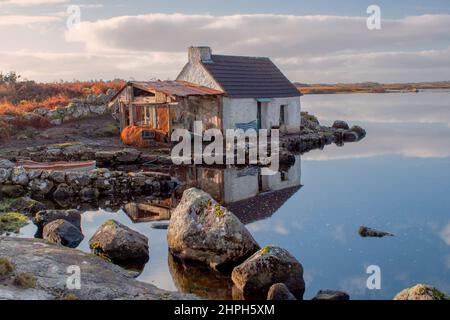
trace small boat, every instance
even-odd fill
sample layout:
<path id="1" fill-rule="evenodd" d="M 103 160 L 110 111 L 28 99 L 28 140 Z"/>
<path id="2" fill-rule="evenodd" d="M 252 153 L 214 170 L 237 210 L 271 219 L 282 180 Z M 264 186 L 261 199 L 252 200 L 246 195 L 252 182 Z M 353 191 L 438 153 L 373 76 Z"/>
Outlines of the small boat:
<path id="1" fill-rule="evenodd" d="M 96 161 L 74 161 L 66 162 L 62 161 L 54 162 L 37 162 L 29 160 L 17 160 L 17 166 L 23 167 L 26 171 L 38 170 L 42 170 L 65 171 L 86 171 L 91 170 L 96 168 Z"/>

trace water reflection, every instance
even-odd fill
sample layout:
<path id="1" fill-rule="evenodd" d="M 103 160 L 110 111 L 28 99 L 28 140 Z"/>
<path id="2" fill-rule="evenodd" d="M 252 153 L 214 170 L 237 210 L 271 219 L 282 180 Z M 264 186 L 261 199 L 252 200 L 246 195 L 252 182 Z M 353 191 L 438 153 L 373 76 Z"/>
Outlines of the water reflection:
<path id="1" fill-rule="evenodd" d="M 169 253 L 168 256 L 168 267 L 173 280 L 178 291 L 185 293 L 192 293 L 203 298 L 213 300 L 231 300 L 233 297 L 232 291 L 233 283 L 229 275 L 224 275 L 205 266 L 180 261 L 175 258 Z"/>
<path id="2" fill-rule="evenodd" d="M 178 203 L 184 190 L 193 187 L 199 188 L 210 194 L 215 200 L 228 207 L 233 213 L 239 217 L 244 224 L 270 217 L 294 194 L 301 188 L 301 158 L 298 154 L 293 165 L 280 168 L 279 172 L 270 176 L 262 175 L 259 167 L 253 167 L 239 168 L 235 167 L 223 168 L 213 168 L 192 166 L 176 168 L 171 174 L 180 180 L 182 185 L 172 197 L 167 199 L 162 199 L 143 200 L 139 202 L 132 202 L 125 204 L 124 210 L 133 222 L 143 222 L 169 220 L 171 213 Z"/>

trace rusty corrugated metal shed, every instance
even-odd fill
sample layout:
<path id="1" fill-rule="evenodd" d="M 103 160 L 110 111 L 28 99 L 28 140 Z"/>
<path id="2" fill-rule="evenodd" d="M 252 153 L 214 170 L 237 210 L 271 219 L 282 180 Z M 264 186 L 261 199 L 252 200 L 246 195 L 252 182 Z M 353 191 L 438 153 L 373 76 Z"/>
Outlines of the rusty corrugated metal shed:
<path id="1" fill-rule="evenodd" d="M 145 91 L 155 91 L 163 93 L 170 96 L 177 96 L 181 97 L 194 96 L 217 95 L 223 94 L 223 92 L 221 91 L 209 88 L 192 83 L 184 81 L 160 81 L 144 82 L 132 81 L 131 84 L 136 87 Z"/>

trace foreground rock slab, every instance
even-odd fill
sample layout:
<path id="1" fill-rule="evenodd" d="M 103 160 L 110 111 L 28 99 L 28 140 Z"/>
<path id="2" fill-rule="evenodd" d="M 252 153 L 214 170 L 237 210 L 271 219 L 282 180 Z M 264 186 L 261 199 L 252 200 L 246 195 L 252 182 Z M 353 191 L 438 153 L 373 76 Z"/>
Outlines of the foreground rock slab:
<path id="1" fill-rule="evenodd" d="M 277 247 L 266 246 L 257 252 L 240 265 L 233 269 L 232 274 L 232 280 L 236 286 L 242 293 L 244 298 L 255 298 L 266 297 L 270 287 L 274 284 L 281 283 L 285 284 L 289 291 L 298 299 L 303 299 L 303 295 L 305 290 L 305 283 L 303 277 L 303 267 L 287 250 Z"/>
<path id="2" fill-rule="evenodd" d="M 167 238 L 170 252 L 178 258 L 183 259 L 197 261 L 208 265 L 212 268 L 217 270 L 233 267 L 258 250 L 259 246 L 245 227 L 236 216 L 225 208 L 221 206 L 208 194 L 196 188 L 192 188 L 184 191 L 183 196 L 179 204 L 172 214 L 167 234 Z"/>
<path id="3" fill-rule="evenodd" d="M 27 272 L 33 274 L 38 282 L 35 289 L 20 290 L 5 284 L 0 285 L 0 299 L 60 299 L 69 293 L 74 294 L 79 300 L 110 300 L 114 299 L 139 300 L 196 299 L 193 295 L 180 294 L 159 289 L 153 285 L 134 280 L 127 271 L 96 256 L 76 250 L 57 245 L 50 244 L 46 241 L 34 239 L 24 239 L 5 237 L 0 237 L 0 256 L 8 259 L 15 264 L 17 272 Z M 69 274 L 66 269 L 70 266 L 76 266 L 80 267 L 82 281 L 80 290 L 68 290 L 65 285 Z"/>
<path id="4" fill-rule="evenodd" d="M 450 297 L 446 294 L 433 287 L 429 285 L 423 284 L 418 284 L 410 288 L 405 289 L 399 293 L 394 297 L 394 300 L 450 300 Z"/>

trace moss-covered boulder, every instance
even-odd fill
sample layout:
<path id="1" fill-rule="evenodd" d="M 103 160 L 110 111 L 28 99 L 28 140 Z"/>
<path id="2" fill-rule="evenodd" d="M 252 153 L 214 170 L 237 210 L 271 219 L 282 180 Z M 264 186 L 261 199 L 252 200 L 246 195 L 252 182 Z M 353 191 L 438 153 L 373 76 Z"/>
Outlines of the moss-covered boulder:
<path id="1" fill-rule="evenodd" d="M 394 297 L 394 300 L 450 300 L 450 297 L 446 294 L 431 286 L 426 284 L 418 284 L 414 286 L 403 290 Z"/>
<path id="2" fill-rule="evenodd" d="M 168 229 L 167 238 L 170 252 L 180 259 L 196 261 L 209 265 L 212 268 L 218 270 L 225 268 L 232 268 L 244 260 L 258 250 L 259 246 L 250 233 L 235 215 L 219 204 L 208 194 L 201 190 L 192 188 L 185 191 L 179 204 L 172 214 Z"/>
<path id="3" fill-rule="evenodd" d="M 141 234 L 114 220 L 109 220 L 102 224 L 92 237 L 89 242 L 92 253 L 108 259 L 109 260 L 119 265 L 126 266 L 134 266 L 138 269 L 146 263 L 149 259 L 149 251 L 148 238 Z"/>

